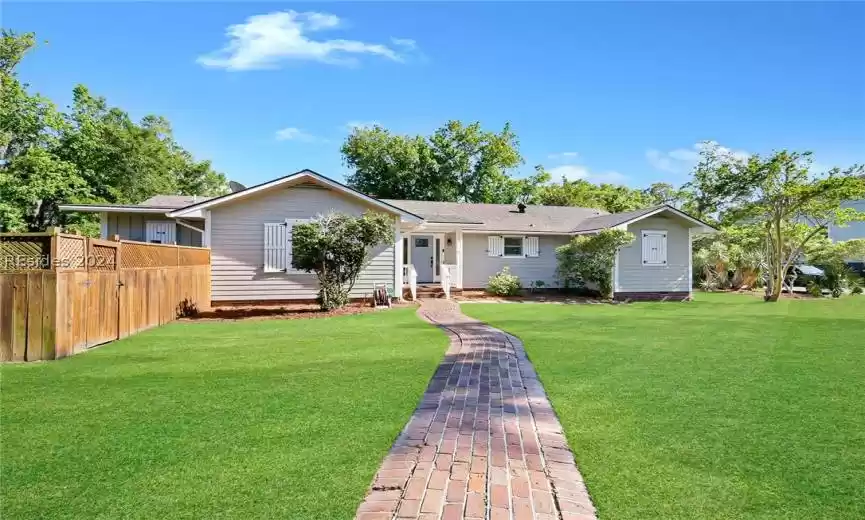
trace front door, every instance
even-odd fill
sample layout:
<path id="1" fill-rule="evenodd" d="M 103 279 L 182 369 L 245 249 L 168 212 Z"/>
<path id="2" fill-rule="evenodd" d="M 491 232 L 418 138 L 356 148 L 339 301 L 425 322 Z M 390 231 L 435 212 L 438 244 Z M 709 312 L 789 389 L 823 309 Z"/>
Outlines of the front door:
<path id="1" fill-rule="evenodd" d="M 434 273 L 433 269 L 434 257 L 434 240 L 433 236 L 418 236 L 416 235 L 411 237 L 411 262 L 416 270 L 419 283 L 429 283 L 434 281 Z"/>

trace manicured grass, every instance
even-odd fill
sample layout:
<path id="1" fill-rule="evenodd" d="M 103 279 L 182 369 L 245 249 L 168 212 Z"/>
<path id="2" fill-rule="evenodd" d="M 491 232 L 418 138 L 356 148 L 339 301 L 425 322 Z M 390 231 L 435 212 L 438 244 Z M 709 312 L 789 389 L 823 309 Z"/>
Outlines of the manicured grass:
<path id="1" fill-rule="evenodd" d="M 409 418 L 448 344 L 444 334 L 419 320 L 411 308 L 364 315 L 311 320 L 177 323 L 147 332 L 73 358 L 40 364 L 2 366 L 2 490 L 0 516 L 5 520 L 29 518 L 240 518 L 351 519 L 387 450 Z"/>
<path id="2" fill-rule="evenodd" d="M 798 300 L 767 304 L 755 297 L 736 295 L 698 295 L 698 302 L 592 306 L 463 304 L 463 311 L 521 337 L 544 384 L 574 450 L 601 519 L 865 519 L 865 296 L 819 301 Z"/>

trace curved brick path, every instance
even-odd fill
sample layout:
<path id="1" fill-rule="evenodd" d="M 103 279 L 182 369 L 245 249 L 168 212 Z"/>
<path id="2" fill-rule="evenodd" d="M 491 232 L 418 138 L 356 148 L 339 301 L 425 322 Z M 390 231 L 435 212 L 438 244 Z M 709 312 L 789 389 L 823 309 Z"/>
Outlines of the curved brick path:
<path id="1" fill-rule="evenodd" d="M 520 341 L 515 337 L 461 314 L 458 304 L 445 300 L 423 300 L 418 313 L 422 318 L 444 329 L 450 337 L 450 346 L 412 417 L 394 444 L 375 477 L 370 492 L 357 511 L 357 520 L 386 520 L 407 518 L 424 520 L 453 519 L 501 519 L 588 520 L 596 518 L 590 498 L 562 433 L 562 429 Z"/>

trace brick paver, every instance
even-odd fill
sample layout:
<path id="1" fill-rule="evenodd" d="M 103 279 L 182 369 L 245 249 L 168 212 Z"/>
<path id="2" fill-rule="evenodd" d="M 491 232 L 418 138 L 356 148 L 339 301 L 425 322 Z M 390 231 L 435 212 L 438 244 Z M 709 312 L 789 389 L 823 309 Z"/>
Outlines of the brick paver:
<path id="1" fill-rule="evenodd" d="M 417 520 L 486 519 L 591 520 L 596 518 L 595 510 L 563 434 L 562 429 L 519 339 L 461 314 L 458 304 L 447 300 L 423 300 L 418 315 L 448 332 L 451 342 L 447 354 L 435 373 L 417 409 L 386 457 L 365 500 L 358 509 L 356 519 L 413 519 Z"/>

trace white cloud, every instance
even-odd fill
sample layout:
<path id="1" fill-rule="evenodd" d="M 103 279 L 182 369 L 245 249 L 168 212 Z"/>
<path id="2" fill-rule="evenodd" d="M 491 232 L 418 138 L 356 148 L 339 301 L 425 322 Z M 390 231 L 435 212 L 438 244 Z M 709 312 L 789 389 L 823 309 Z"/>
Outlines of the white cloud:
<path id="1" fill-rule="evenodd" d="M 355 65 L 359 55 L 373 55 L 399 62 L 404 61 L 404 53 L 416 48 L 415 40 L 392 38 L 390 42 L 401 51 L 386 45 L 345 39 L 317 40 L 311 39 L 310 34 L 317 31 L 337 29 L 343 25 L 343 21 L 334 14 L 314 12 L 298 12 L 290 10 L 251 16 L 243 23 L 229 26 L 226 31 L 229 41 L 222 49 L 199 57 L 196 62 L 206 67 L 233 70 L 250 70 L 275 68 L 282 62 L 290 60 L 313 61 L 335 65 Z"/>
<path id="2" fill-rule="evenodd" d="M 715 141 L 699 142 L 688 148 L 679 148 L 665 152 L 655 149 L 651 149 L 647 150 L 645 155 L 647 160 L 655 169 L 665 172 L 678 174 L 690 172 L 699 161 L 699 154 L 707 144 L 715 145 L 719 144 Z M 747 159 L 750 155 L 747 151 L 731 149 L 720 145 L 718 149 L 719 154 L 725 155 L 729 155 L 737 159 Z"/>
<path id="3" fill-rule="evenodd" d="M 555 167 L 547 171 L 550 173 L 553 182 L 559 182 L 563 177 L 571 181 L 580 179 L 599 184 L 603 183 L 616 184 L 623 184 L 628 180 L 627 176 L 615 171 L 593 172 L 584 165 L 568 164 Z"/>
<path id="4" fill-rule="evenodd" d="M 375 120 L 371 120 L 367 121 L 349 121 L 344 125 L 344 129 L 351 132 L 358 128 L 362 129 L 371 128 L 377 125 L 380 125 L 380 122 Z"/>
<path id="5" fill-rule="evenodd" d="M 574 159 L 578 157 L 578 152 L 574 152 L 567 152 L 553 153 L 548 155 L 549 159 L 557 160 L 564 159 Z"/>
<path id="6" fill-rule="evenodd" d="M 278 130 L 275 134 L 276 139 L 280 141 L 291 141 L 289 140 L 304 142 L 312 142 L 317 140 L 316 137 L 296 127 L 288 127 Z"/>

